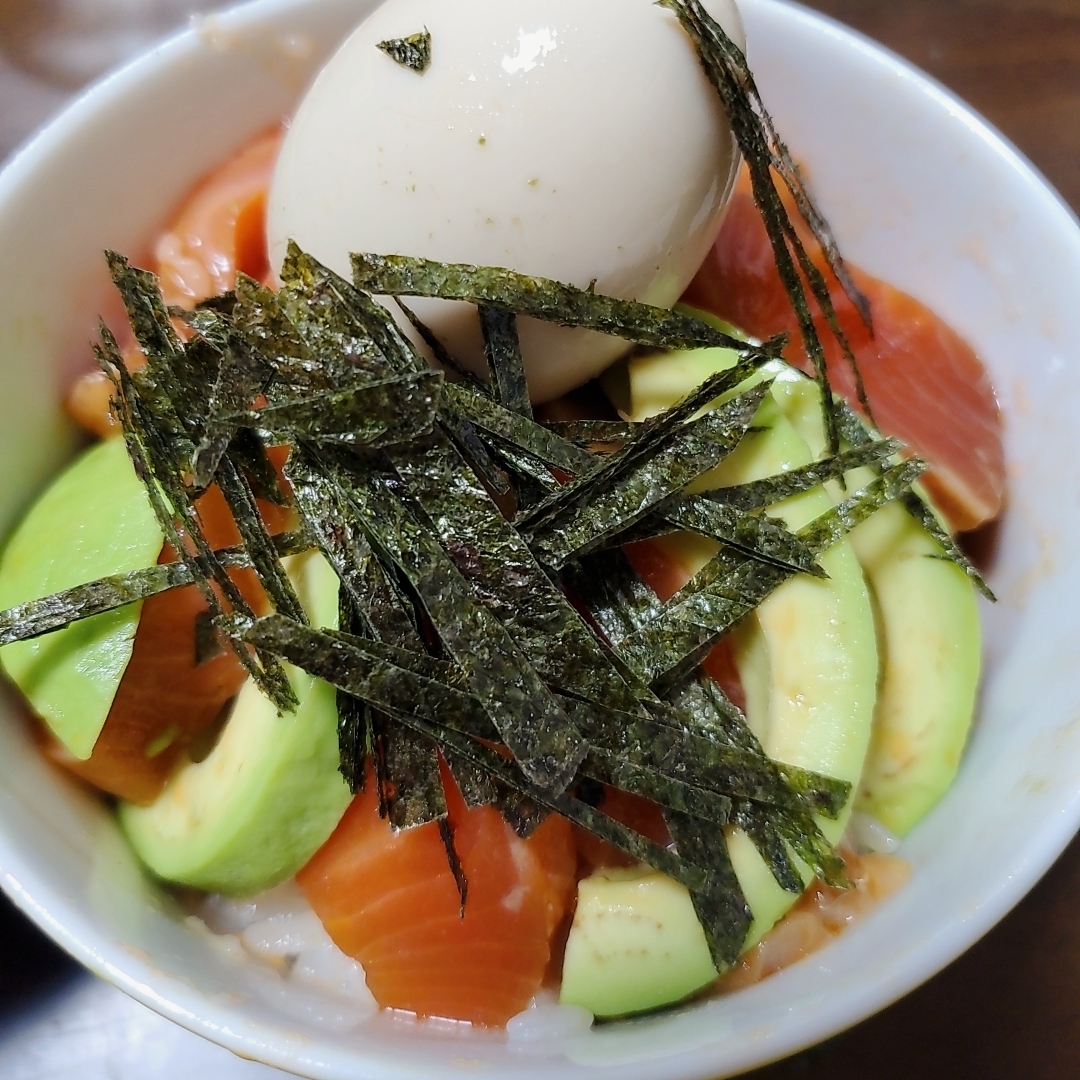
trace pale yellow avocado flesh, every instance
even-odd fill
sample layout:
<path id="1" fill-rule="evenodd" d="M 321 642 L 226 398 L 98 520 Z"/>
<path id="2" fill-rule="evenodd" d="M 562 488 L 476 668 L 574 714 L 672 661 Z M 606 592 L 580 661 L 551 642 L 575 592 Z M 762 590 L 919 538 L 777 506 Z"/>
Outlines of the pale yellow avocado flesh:
<path id="1" fill-rule="evenodd" d="M 875 603 L 882 668 L 871 744 L 856 800 L 856 808 L 874 816 L 896 835 L 903 836 L 938 802 L 954 781 L 973 718 L 981 666 L 981 630 L 975 586 L 958 566 L 941 558 L 941 547 L 901 506 L 893 504 L 882 509 L 853 531 L 850 539 L 867 579 Z M 776 385 L 777 398 L 816 454 L 825 446 L 816 384 L 792 373 Z M 868 469 L 850 475 L 850 483 L 865 484 L 873 478 Z M 833 484 L 834 498 L 841 495 Z"/>
<path id="2" fill-rule="evenodd" d="M 120 805 L 120 822 L 138 856 L 162 879 L 239 897 L 256 894 L 294 875 L 330 835 L 350 801 L 349 789 L 339 773 L 336 694 L 334 687 L 290 666 L 285 666 L 299 705 L 295 712 L 281 714 L 250 679 L 243 687 L 218 742 L 204 761 L 184 765 L 151 806 Z M 286 567 L 314 626 L 337 627 L 338 581 L 331 567 L 320 554 L 308 553 L 285 560 Z"/>
<path id="3" fill-rule="evenodd" d="M 821 557 L 828 579 L 794 578 L 782 585 L 743 625 L 736 660 L 748 692 L 748 719 L 767 752 L 776 759 L 858 784 L 869 740 L 876 690 L 878 663 L 872 607 L 861 571 L 849 544 L 841 541 Z M 599 891 L 583 881 L 565 956 L 561 1000 L 587 1006 L 598 1016 L 619 1015 L 665 1005 L 704 986 L 716 975 L 699 923 L 697 936 L 686 931 L 685 919 L 694 912 L 686 888 L 673 882 L 661 896 L 679 897 L 665 918 L 633 917 L 641 889 L 632 876 L 605 881 Z M 753 433 L 721 466 L 693 486 L 698 490 L 756 479 L 811 462 L 812 453 L 770 396 L 753 422 L 764 431 Z M 726 350 L 700 350 L 679 356 L 681 380 L 670 379 L 669 357 L 631 359 L 632 419 L 638 420 L 672 405 L 712 372 L 731 365 L 733 354 Z M 798 896 L 781 889 L 751 841 L 738 829 L 728 830 L 730 856 L 754 917 L 745 947 L 752 945 L 785 913 Z M 799 528 L 831 507 L 831 498 L 821 489 L 790 498 L 773 509 L 791 528 Z M 703 566 L 719 548 L 715 542 L 683 534 L 660 540 L 689 574 Z M 834 843 L 840 838 L 851 810 L 851 800 L 837 820 L 818 819 L 824 833 Z M 684 984 L 659 974 L 676 967 L 688 973 Z M 648 406 L 642 404 L 638 389 L 648 387 Z M 620 918 L 611 919 L 611 904 L 619 908 Z M 671 933 L 656 929 L 658 921 Z M 811 872 L 802 866 L 805 881 Z"/>
<path id="4" fill-rule="evenodd" d="M 52 483 L 32 507 L 9 540 L 0 563 L 0 610 L 106 577 L 150 567 L 156 563 L 165 541 L 144 487 L 136 475 L 122 438 L 97 443 L 78 457 Z M 89 758 L 107 717 L 130 658 L 143 604 L 139 602 L 92 617 L 38 638 L 13 643 L 0 650 L 2 667 L 55 736 L 76 758 Z"/>

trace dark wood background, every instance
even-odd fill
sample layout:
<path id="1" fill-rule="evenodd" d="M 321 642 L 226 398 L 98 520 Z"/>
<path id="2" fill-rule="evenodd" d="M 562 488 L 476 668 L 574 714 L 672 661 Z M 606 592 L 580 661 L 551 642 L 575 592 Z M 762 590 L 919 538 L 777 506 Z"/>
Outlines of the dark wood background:
<path id="1" fill-rule="evenodd" d="M 939 976 L 880 1015 L 816 1048 L 752 1074 L 754 1080 L 928 1080 L 976 1077 L 982 1080 L 1056 1080 L 1080 1076 L 1080 844 L 1078 840 L 1020 906 L 979 944 Z M 898 51 L 960 94 L 1011 138 L 1049 178 L 1076 210 L 1080 210 L 1080 0 L 811 0 L 810 5 L 851 25 Z M 0 1022 L 75 976 L 75 965 L 0 899 Z M 0 70 L 0 158 L 10 150 L 31 120 L 44 119 L 63 96 Z M 0 17 L 7 8 L 28 6 L 18 0 L 0 0 Z"/>

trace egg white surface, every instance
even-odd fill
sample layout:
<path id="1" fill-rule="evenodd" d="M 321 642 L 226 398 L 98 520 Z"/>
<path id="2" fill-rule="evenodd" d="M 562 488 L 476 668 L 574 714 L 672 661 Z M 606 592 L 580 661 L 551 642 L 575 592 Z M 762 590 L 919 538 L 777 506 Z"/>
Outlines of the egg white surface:
<path id="1" fill-rule="evenodd" d="M 678 299 L 715 239 L 739 161 L 727 118 L 674 14 L 648 0 L 387 0 L 349 38 L 321 72 L 291 122 L 271 188 L 267 221 L 272 266 L 280 268 L 289 238 L 347 278 L 350 251 L 411 255 L 444 261 L 501 266 L 618 296 L 668 307 Z M 627 348 L 617 339 L 523 319 L 518 326 L 533 401 L 548 400 L 592 378 Z M 442 300 L 417 300 L 410 304 L 460 361 L 483 372 L 483 345 L 474 308 Z M 432 35 L 432 63 L 422 75 L 391 60 L 376 43 L 427 29 Z M 745 42 L 734 0 L 708 0 L 707 7 L 741 46 Z"/>

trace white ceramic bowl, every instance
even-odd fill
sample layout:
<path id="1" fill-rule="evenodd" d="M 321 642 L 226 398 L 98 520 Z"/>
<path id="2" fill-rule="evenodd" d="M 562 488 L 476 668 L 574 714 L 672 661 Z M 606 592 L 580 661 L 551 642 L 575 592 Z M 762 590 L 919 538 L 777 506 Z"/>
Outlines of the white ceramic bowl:
<path id="1" fill-rule="evenodd" d="M 502 1037 L 379 1018 L 353 1031 L 339 1031 L 270 971 L 229 961 L 183 924 L 172 901 L 144 879 L 103 807 L 54 775 L 38 758 L 12 700 L 0 730 L 0 884 L 19 906 L 84 964 L 161 1013 L 241 1054 L 314 1077 L 420 1077 L 701 1078 L 732 1074 L 786 1054 L 855 1023 L 914 987 L 967 948 L 1019 900 L 1065 846 L 1080 822 L 1080 569 L 1073 540 L 1080 528 L 1080 462 L 1075 417 L 1080 398 L 1080 231 L 1074 218 L 1026 161 L 959 102 L 896 58 L 828 20 L 774 0 L 743 0 L 751 58 L 767 100 L 796 154 L 808 163 L 825 208 L 853 261 L 927 301 L 974 343 L 990 366 L 1006 416 L 1011 498 L 992 581 L 1003 600 L 986 614 L 986 677 L 976 730 L 957 784 L 903 847 L 915 870 L 910 884 L 829 949 L 738 995 L 596 1030 L 586 1037 L 523 1055 Z M 57 402 L 107 290 L 100 252 L 105 246 L 138 253 L 191 182 L 251 135 L 289 110 L 329 49 L 370 9 L 374 0 L 265 0 L 204 23 L 97 86 L 37 138 L 0 176 L 0 532 L 8 527 L 74 444 Z"/>

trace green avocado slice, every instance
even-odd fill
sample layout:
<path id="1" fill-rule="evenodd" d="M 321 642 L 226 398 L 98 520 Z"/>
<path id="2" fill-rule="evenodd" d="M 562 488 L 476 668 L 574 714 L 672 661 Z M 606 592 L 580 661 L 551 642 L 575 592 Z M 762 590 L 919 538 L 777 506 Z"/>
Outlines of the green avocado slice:
<path id="1" fill-rule="evenodd" d="M 820 560 L 829 578 L 798 577 L 788 581 L 751 615 L 737 631 L 736 662 L 748 694 L 748 720 L 770 756 L 858 784 L 869 743 L 877 686 L 878 660 L 873 613 L 863 574 L 849 542 L 832 547 Z M 579 887 L 579 902 L 566 950 L 561 1000 L 586 1006 L 598 1016 L 622 1015 L 667 1005 L 707 984 L 716 975 L 699 925 L 697 936 L 685 926 L 693 910 L 687 890 L 673 882 L 644 901 L 641 882 L 632 875 L 614 876 L 605 871 L 602 881 L 584 880 Z M 760 432 L 751 436 L 719 468 L 694 484 L 694 491 L 749 481 L 811 462 L 814 455 L 771 395 L 754 420 Z M 706 348 L 680 354 L 630 359 L 629 417 L 636 421 L 670 406 L 708 376 L 733 364 L 733 352 Z M 734 827 L 727 832 L 732 861 L 754 917 L 745 947 L 751 947 L 798 898 L 780 887 L 748 837 Z M 819 489 L 788 499 L 771 510 L 795 529 L 831 507 L 830 495 Z M 692 573 L 704 565 L 718 549 L 714 542 L 687 533 L 658 540 Z M 837 820 L 818 819 L 823 832 L 834 843 L 841 837 L 852 808 L 851 799 Z"/>
<path id="2" fill-rule="evenodd" d="M 0 610 L 104 577 L 154 566 L 165 542 L 144 487 L 136 475 L 121 438 L 100 442 L 84 452 L 59 475 L 32 507 L 10 539 L 0 562 Z M 131 656 L 142 605 L 139 601 L 35 639 L 12 643 L 0 650 L 0 664 L 50 730 L 75 757 L 84 760 L 91 755 Z"/>
<path id="3" fill-rule="evenodd" d="M 856 799 L 856 808 L 875 817 L 898 836 L 905 836 L 940 799 L 954 781 L 974 715 L 981 664 L 981 630 L 976 589 L 958 566 L 944 559 L 940 545 L 900 505 L 888 505 L 853 531 L 850 538 L 874 598 L 883 664 L 870 749 Z M 776 387 L 782 407 L 816 453 L 825 448 L 816 383 L 793 374 Z M 871 480 L 871 473 L 862 469 L 851 478 L 857 485 Z"/>
<path id="4" fill-rule="evenodd" d="M 184 766 L 150 807 L 121 804 L 120 822 L 137 854 L 156 875 L 169 881 L 236 896 L 251 896 L 293 876 L 327 839 L 352 799 L 339 770 L 336 693 L 330 685 L 287 665 L 288 675 L 300 704 L 293 714 L 281 714 L 250 679 L 242 688 L 216 746 L 203 761 Z M 284 560 L 289 574 L 314 626 L 337 627 L 338 579 L 325 559 L 315 552 Z"/>

